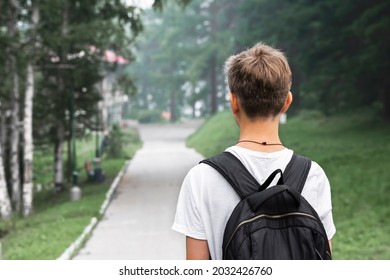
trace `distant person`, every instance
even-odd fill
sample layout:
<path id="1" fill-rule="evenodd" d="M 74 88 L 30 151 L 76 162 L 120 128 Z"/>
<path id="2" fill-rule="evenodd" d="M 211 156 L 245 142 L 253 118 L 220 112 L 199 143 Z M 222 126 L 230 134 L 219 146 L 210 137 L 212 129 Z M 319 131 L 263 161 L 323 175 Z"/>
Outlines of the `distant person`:
<path id="1" fill-rule="evenodd" d="M 287 111 L 293 99 L 291 90 L 291 71 L 286 58 L 282 52 L 264 44 L 258 44 L 253 47 L 229 58 L 226 62 L 225 67 L 230 93 L 231 110 L 240 130 L 239 140 L 237 144 L 225 150 L 239 159 L 257 181 L 263 183 L 275 169 L 284 170 L 292 157 L 294 152 L 282 144 L 279 136 L 278 129 L 280 116 Z M 240 202 L 240 198 L 223 176 L 209 165 L 201 163 L 192 168 L 188 173 L 181 187 L 174 223 L 172 228 L 186 236 L 186 259 L 222 259 L 222 248 L 223 236 L 226 224 L 235 206 Z M 336 231 L 332 215 L 331 193 L 329 181 L 322 168 L 317 163 L 312 162 L 302 194 L 317 212 L 324 227 L 330 247 L 332 239 Z"/>
<path id="2" fill-rule="evenodd" d="M 93 180 L 94 173 L 90 160 L 86 160 L 84 163 L 84 167 L 87 174 L 88 180 L 91 181 Z"/>
<path id="3" fill-rule="evenodd" d="M 93 181 L 99 183 L 104 182 L 105 178 L 104 172 L 100 165 L 101 163 L 101 159 L 99 158 L 95 158 L 94 161 L 93 179 Z"/>
<path id="4" fill-rule="evenodd" d="M 110 141 L 109 132 L 107 131 L 105 131 L 103 137 L 101 144 L 100 154 L 102 155 L 106 150 L 108 146 Z"/>

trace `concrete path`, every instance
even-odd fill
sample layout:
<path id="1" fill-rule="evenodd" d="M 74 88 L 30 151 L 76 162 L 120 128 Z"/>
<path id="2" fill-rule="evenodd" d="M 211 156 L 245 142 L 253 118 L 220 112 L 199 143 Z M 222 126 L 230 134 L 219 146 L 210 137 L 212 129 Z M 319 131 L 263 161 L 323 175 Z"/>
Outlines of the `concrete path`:
<path id="1" fill-rule="evenodd" d="M 136 153 L 118 187 L 114 197 L 103 218 L 93 232 L 92 236 L 84 247 L 74 259 L 79 260 L 86 259 L 95 260 L 112 259 L 116 260 L 131 259 L 145 260 L 150 259 L 185 259 L 185 237 L 171 230 L 171 226 L 173 222 L 177 199 L 182 181 L 189 169 L 202 159 L 202 156 L 193 150 L 185 147 L 185 138 L 195 130 L 199 123 L 192 122 L 183 124 L 173 125 L 168 124 L 160 125 L 143 125 L 139 127 L 142 139 L 144 143 L 143 148 Z"/>

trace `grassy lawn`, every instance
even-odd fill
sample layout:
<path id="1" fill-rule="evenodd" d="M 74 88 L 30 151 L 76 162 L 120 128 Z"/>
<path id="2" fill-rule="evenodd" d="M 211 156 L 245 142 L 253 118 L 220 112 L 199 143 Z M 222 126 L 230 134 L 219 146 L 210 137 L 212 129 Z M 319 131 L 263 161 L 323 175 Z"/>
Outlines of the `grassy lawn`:
<path id="1" fill-rule="evenodd" d="M 238 135 L 239 131 L 237 126 L 230 112 L 227 111 L 217 114 L 204 123 L 198 130 L 187 139 L 187 145 L 194 148 L 199 152 L 206 157 L 210 157 L 223 151 L 228 147 L 235 144 L 238 140 Z"/>
<path id="2" fill-rule="evenodd" d="M 286 125 L 281 126 L 280 130 L 282 142 L 287 146 L 300 154 L 308 156 L 320 164 L 328 175 L 332 187 L 333 213 L 337 231 L 333 241 L 333 258 L 338 259 L 390 259 L 390 225 L 389 221 L 390 211 L 390 156 L 390 126 L 383 123 L 369 111 L 362 111 L 358 113 L 341 116 L 336 116 L 327 118 L 316 112 L 309 112 L 303 113 L 297 117 L 289 119 Z M 213 117 L 188 139 L 187 145 L 195 148 L 207 157 L 218 153 L 238 140 L 238 130 L 229 112 L 223 112 Z"/>
<path id="3" fill-rule="evenodd" d="M 33 215 L 26 219 L 15 217 L 9 222 L 0 221 L 0 242 L 2 243 L 4 259 L 55 259 L 60 256 L 65 249 L 81 234 L 83 230 L 89 223 L 92 217 L 99 217 L 99 213 L 100 207 L 104 200 L 106 193 L 117 174 L 123 166 L 126 159 L 132 158 L 136 150 L 140 148 L 141 144 L 136 132 L 132 131 L 126 131 L 124 137 L 124 151 L 119 158 L 112 158 L 104 157 L 101 166 L 104 171 L 106 178 L 104 183 L 88 183 L 86 179 L 86 174 L 83 166 L 84 160 L 93 158 L 95 147 L 93 138 L 90 142 L 80 141 L 77 143 L 77 147 L 81 152 L 78 157 L 79 175 L 79 185 L 82 191 L 82 199 L 74 202 L 69 201 L 69 190 L 59 194 L 55 194 L 52 189 L 47 189 L 34 195 L 34 211 Z M 49 155 L 37 155 L 35 161 L 35 169 L 39 172 L 46 170 L 52 176 L 52 162 Z M 49 183 L 49 178 L 43 177 L 47 181 L 41 183 Z M 40 177 L 35 174 L 36 180 Z"/>

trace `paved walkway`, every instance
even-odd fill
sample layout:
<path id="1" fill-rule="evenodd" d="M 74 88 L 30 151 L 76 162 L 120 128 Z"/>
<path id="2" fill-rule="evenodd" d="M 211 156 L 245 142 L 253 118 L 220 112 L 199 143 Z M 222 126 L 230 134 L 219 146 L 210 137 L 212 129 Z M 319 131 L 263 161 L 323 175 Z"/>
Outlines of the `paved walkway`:
<path id="1" fill-rule="evenodd" d="M 116 260 L 131 259 L 138 259 L 142 260 L 151 259 L 185 259 L 185 237 L 171 230 L 172 224 L 181 183 L 188 170 L 203 158 L 192 149 L 185 148 L 185 138 L 197 128 L 198 122 L 174 125 L 143 125 L 139 127 L 142 139 L 144 143 L 143 148 L 136 153 L 118 187 L 115 195 L 103 218 L 93 232 L 92 236 L 84 247 L 74 259 L 80 260 L 85 259 L 95 260 L 112 259 Z"/>

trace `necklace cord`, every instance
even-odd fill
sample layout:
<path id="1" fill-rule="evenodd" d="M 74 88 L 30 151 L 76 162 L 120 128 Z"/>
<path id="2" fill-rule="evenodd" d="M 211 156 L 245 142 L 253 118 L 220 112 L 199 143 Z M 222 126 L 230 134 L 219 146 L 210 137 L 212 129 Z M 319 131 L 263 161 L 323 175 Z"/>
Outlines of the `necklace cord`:
<path id="1" fill-rule="evenodd" d="M 261 142 L 250 140 L 240 140 L 235 144 L 243 143 L 241 142 L 246 142 L 253 143 L 266 146 L 266 145 L 269 146 L 279 145 L 283 146 L 283 144 L 281 143 L 273 143 Z"/>

